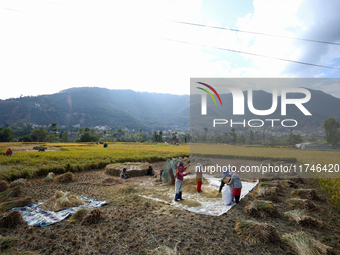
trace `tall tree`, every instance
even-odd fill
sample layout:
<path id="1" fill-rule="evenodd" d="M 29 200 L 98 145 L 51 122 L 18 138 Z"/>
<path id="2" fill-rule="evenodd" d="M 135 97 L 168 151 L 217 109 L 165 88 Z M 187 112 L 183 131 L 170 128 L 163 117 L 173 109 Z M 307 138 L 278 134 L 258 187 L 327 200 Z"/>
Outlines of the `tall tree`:
<path id="1" fill-rule="evenodd" d="M 330 118 L 326 120 L 325 120 L 324 124 L 325 134 L 325 138 L 328 144 L 329 143 L 333 145 L 336 145 L 339 140 L 339 138 L 337 134 L 337 130 L 340 128 L 340 124 L 337 122 L 336 122 L 334 118 Z"/>

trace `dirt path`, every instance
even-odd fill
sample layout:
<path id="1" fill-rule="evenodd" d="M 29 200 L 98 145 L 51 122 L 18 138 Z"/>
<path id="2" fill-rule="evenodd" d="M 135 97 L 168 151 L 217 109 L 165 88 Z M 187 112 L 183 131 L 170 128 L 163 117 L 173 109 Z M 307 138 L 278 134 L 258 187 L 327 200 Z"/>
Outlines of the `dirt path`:
<path id="1" fill-rule="evenodd" d="M 149 187 L 157 185 L 156 178 L 146 176 L 133 178 L 123 183 L 112 185 L 101 185 L 102 180 L 108 177 L 102 169 L 88 172 L 75 173 L 75 182 L 67 184 L 47 183 L 40 179 L 29 180 L 29 185 L 24 188 L 25 194 L 33 197 L 36 202 L 45 200 L 54 195 L 56 190 L 68 191 L 76 195 L 83 195 L 100 200 L 105 200 L 110 203 L 100 209 L 105 216 L 99 223 L 88 226 L 84 226 L 79 222 L 72 223 L 67 220 L 42 228 L 20 226 L 10 229 L 1 229 L 1 235 L 16 237 L 18 241 L 12 251 L 15 255 L 23 251 L 33 251 L 39 254 L 170 254 L 293 254 L 287 244 L 278 240 L 274 243 L 252 244 L 236 233 L 235 227 L 239 219 L 252 220 L 273 225 L 281 236 L 287 234 L 302 231 L 324 244 L 334 248 L 340 251 L 340 215 L 332 206 L 327 197 L 315 181 L 306 178 L 302 183 L 295 183 L 294 187 L 283 187 L 276 203 L 279 213 L 278 217 L 254 218 L 244 212 L 246 205 L 255 199 L 250 194 L 243 199 L 226 214 L 218 217 L 196 214 L 154 201 L 141 198 L 138 193 Z M 314 188 L 322 199 L 313 201 L 317 207 L 317 211 L 309 212 L 310 215 L 324 222 L 325 228 L 301 227 L 287 217 L 283 216 L 283 212 L 295 209 L 286 203 L 287 199 L 291 198 L 291 192 L 297 188 L 309 189 Z M 159 176 L 158 172 L 163 166 L 165 162 L 156 162 L 151 164 Z"/>

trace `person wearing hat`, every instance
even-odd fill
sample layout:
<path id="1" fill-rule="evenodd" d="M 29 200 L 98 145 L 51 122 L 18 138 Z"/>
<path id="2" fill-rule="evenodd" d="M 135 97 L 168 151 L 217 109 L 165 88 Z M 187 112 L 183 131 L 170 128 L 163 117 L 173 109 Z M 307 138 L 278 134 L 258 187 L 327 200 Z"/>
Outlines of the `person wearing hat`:
<path id="1" fill-rule="evenodd" d="M 197 186 L 197 192 L 200 193 L 202 192 L 201 188 L 202 184 L 202 180 L 203 174 L 202 169 L 203 171 L 202 167 L 205 165 L 203 165 L 199 163 L 198 162 L 196 169 L 196 178 L 195 178 Z"/>
<path id="2" fill-rule="evenodd" d="M 229 182 L 226 184 L 233 188 L 233 194 L 236 203 L 239 203 L 240 195 L 241 195 L 242 183 L 240 179 L 240 177 L 236 172 L 232 172 L 231 174 L 231 178 Z"/>
<path id="3" fill-rule="evenodd" d="M 154 176 L 154 174 L 152 172 L 153 170 L 151 165 L 149 165 L 149 167 L 147 171 L 147 175 L 150 176 Z"/>
<path id="4" fill-rule="evenodd" d="M 6 155 L 9 156 L 13 155 L 12 154 L 12 152 L 11 148 L 8 148 L 7 152 L 6 150 Z"/>
<path id="5" fill-rule="evenodd" d="M 126 179 L 130 178 L 128 174 L 126 172 L 126 168 L 123 168 L 122 173 L 121 171 L 120 178 L 122 179 Z"/>
<path id="6" fill-rule="evenodd" d="M 175 199 L 173 200 L 177 201 L 180 200 L 184 200 L 182 197 L 183 179 L 183 177 L 191 173 L 183 173 L 188 167 L 190 164 L 188 166 L 184 166 L 183 161 L 180 161 L 177 167 L 175 177 Z"/>

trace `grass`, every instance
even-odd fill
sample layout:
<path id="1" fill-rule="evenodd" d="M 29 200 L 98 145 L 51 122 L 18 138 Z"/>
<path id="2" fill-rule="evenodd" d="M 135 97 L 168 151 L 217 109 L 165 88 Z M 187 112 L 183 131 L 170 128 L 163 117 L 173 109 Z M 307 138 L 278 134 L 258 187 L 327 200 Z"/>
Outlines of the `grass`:
<path id="1" fill-rule="evenodd" d="M 57 174 L 68 172 L 77 172 L 87 170 L 103 168 L 110 163 L 135 162 L 140 162 L 145 159 L 148 162 L 163 160 L 169 158 L 190 155 L 190 149 L 189 145 L 177 146 L 167 145 L 169 146 L 154 145 L 134 143 L 124 144 L 110 144 L 108 148 L 103 148 L 103 145 L 87 144 L 58 144 L 50 143 L 43 144 L 49 147 L 53 146 L 59 150 L 47 152 L 27 152 L 27 150 L 32 150 L 34 144 L 14 143 L 3 143 L 4 148 L 0 148 L 0 179 L 5 180 L 14 180 L 20 178 L 27 178 L 41 176 L 45 176 L 50 172 Z M 4 154 L 7 147 L 13 148 L 13 155 L 9 157 Z"/>

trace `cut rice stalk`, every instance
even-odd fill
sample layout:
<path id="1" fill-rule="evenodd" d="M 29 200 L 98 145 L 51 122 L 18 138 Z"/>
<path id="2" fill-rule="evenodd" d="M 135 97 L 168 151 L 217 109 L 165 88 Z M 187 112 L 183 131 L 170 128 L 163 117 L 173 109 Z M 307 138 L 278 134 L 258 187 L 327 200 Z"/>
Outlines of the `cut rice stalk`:
<path id="1" fill-rule="evenodd" d="M 1 193 L 0 194 L 0 202 L 3 202 L 15 197 L 19 197 L 19 196 L 23 195 L 23 190 L 21 186 L 16 186 L 16 187 L 9 189 Z"/>
<path id="2" fill-rule="evenodd" d="M 313 189 L 296 189 L 291 192 L 291 196 L 299 198 L 304 199 L 318 200 L 318 197 L 316 191 Z"/>
<path id="3" fill-rule="evenodd" d="M 25 197 L 20 199 L 8 201 L 0 204 L 0 212 L 4 212 L 14 208 L 23 207 L 33 203 L 33 201 L 31 197 L 29 196 L 30 197 Z"/>
<path id="4" fill-rule="evenodd" d="M 248 220 L 238 220 L 235 229 L 237 233 L 238 234 L 246 238 L 246 240 L 250 242 L 255 244 L 266 243 L 273 243 L 277 242 L 281 239 L 280 238 L 277 231 L 274 226 L 264 223 L 259 223 L 254 221 Z"/>
<path id="5" fill-rule="evenodd" d="M 297 232 L 299 233 L 291 234 L 287 234 L 282 236 L 282 240 L 286 242 L 296 254 L 307 255 L 320 255 L 325 254 L 323 255 L 335 254 L 335 251 L 330 247 L 321 243 L 321 242 L 309 236 L 303 232 Z"/>
<path id="6" fill-rule="evenodd" d="M 279 214 L 275 206 L 271 201 L 259 200 L 253 200 L 246 206 L 244 210 L 246 214 L 250 215 L 250 216 L 262 218 L 271 217 L 277 217 Z"/>
<path id="7" fill-rule="evenodd" d="M 84 220 L 83 219 L 88 212 L 88 209 L 86 208 L 80 208 L 77 212 L 72 215 L 69 220 L 69 221 L 73 222 L 78 221 Z"/>
<path id="8" fill-rule="evenodd" d="M 289 218 L 293 220 L 297 223 L 302 226 L 316 228 L 314 227 L 320 228 L 324 226 L 323 222 L 314 218 L 315 217 L 308 216 L 304 210 L 293 210 L 291 211 L 286 212 L 283 214 L 289 217 Z"/>
<path id="9" fill-rule="evenodd" d="M 11 211 L 2 215 L 1 214 L 0 221 L 0 227 L 3 228 L 11 228 L 18 225 L 25 224 L 25 221 L 23 220 L 21 215 L 19 211 L 15 210 L 16 211 Z"/>

